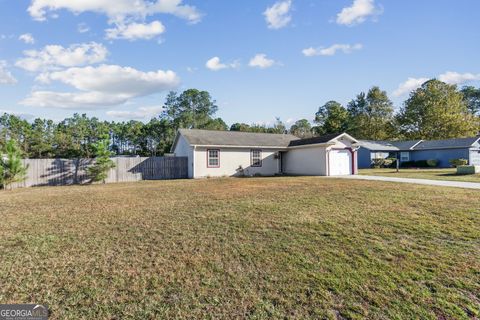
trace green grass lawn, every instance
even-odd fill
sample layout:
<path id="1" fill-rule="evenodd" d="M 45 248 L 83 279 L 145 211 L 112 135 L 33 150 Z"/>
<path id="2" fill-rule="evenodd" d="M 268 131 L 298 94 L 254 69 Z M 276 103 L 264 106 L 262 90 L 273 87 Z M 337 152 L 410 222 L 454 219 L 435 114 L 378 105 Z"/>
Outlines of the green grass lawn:
<path id="1" fill-rule="evenodd" d="M 400 169 L 400 172 L 396 172 L 396 169 L 360 169 L 358 174 L 365 175 L 393 177 L 412 178 L 423 179 L 444 180 L 455 181 L 472 182 L 476 182 L 480 183 L 480 174 L 468 175 L 456 175 L 456 168 L 448 168 L 446 169 Z"/>
<path id="2" fill-rule="evenodd" d="M 480 199 L 478 191 L 414 185 L 308 177 L 284 177 L 280 178 L 224 179 L 142 182 L 138 183 L 85 186 L 32 188 L 0 193 L 0 303 L 43 303 L 49 305 L 52 319 L 84 319 L 239 318 L 262 319 L 270 318 L 389 319 L 471 319 L 480 316 Z"/>

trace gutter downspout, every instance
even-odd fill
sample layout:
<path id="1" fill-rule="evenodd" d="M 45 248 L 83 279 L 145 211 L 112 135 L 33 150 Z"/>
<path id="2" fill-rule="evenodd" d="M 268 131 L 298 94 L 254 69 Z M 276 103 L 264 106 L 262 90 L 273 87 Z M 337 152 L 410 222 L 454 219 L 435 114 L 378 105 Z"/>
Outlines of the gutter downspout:
<path id="1" fill-rule="evenodd" d="M 195 179 L 195 172 L 196 156 L 195 158 L 196 152 L 196 145 L 194 145 L 192 151 L 192 179 Z"/>

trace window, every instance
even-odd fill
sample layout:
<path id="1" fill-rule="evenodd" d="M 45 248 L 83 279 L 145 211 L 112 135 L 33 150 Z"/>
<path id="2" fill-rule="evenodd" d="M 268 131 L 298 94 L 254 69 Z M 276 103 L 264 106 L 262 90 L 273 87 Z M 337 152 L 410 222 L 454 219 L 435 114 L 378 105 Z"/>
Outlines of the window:
<path id="1" fill-rule="evenodd" d="M 251 166 L 254 167 L 262 167 L 262 151 L 257 149 L 252 149 L 251 152 Z"/>
<path id="2" fill-rule="evenodd" d="M 400 160 L 401 162 L 405 162 L 410 160 L 409 156 L 409 152 L 401 152 L 400 155 Z"/>
<path id="3" fill-rule="evenodd" d="M 371 160 L 376 159 L 383 159 L 388 158 L 389 154 L 390 153 L 382 152 L 371 152 Z"/>
<path id="4" fill-rule="evenodd" d="M 207 167 L 210 168 L 219 168 L 220 166 L 220 150 L 216 149 L 211 149 L 207 150 Z"/>

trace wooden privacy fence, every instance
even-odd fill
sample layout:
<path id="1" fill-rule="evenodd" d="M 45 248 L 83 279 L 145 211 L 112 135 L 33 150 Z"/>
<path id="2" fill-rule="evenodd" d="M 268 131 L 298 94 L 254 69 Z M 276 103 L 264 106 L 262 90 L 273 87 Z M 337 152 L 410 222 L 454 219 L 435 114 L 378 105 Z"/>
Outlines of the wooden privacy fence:
<path id="1" fill-rule="evenodd" d="M 185 157 L 117 157 L 112 159 L 115 163 L 115 168 L 111 169 L 108 174 L 107 183 L 126 182 L 145 180 L 179 179 L 188 178 L 188 159 Z M 14 188 L 22 187 L 43 186 L 60 186 L 65 185 L 90 183 L 90 178 L 86 169 L 94 163 L 95 159 L 23 159 L 24 165 L 28 165 L 27 179 L 23 182 L 14 184 Z"/>

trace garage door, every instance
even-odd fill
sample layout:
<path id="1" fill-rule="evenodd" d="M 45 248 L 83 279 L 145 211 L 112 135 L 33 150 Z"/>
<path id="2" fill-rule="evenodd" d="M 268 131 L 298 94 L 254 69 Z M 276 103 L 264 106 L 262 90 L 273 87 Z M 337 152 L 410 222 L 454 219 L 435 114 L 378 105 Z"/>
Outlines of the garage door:
<path id="1" fill-rule="evenodd" d="M 329 156 L 329 161 L 330 175 L 334 176 L 337 175 L 352 175 L 352 156 L 350 150 L 331 150 Z"/>

